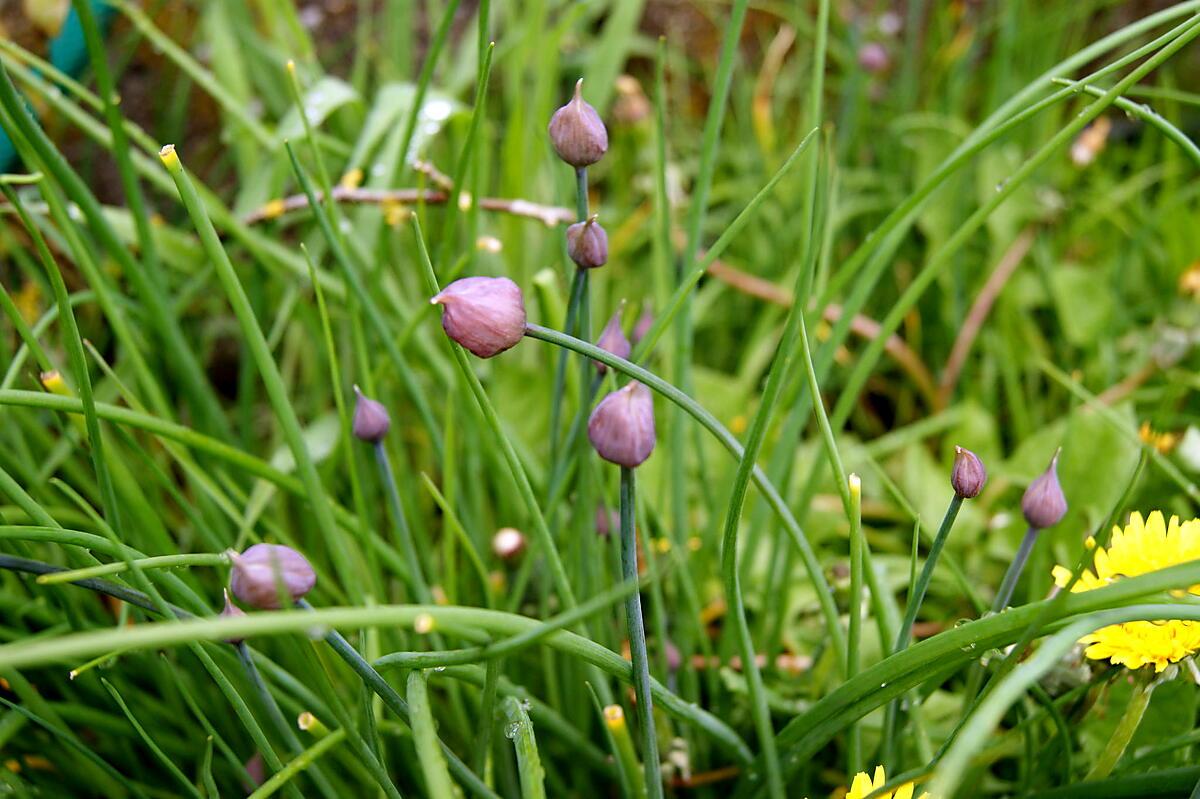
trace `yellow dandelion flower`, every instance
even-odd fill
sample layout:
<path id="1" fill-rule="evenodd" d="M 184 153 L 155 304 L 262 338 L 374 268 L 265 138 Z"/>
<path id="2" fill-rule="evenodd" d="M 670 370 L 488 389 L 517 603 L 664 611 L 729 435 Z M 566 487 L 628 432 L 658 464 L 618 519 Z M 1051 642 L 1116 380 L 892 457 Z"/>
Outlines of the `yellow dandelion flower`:
<path id="1" fill-rule="evenodd" d="M 883 765 L 876 767 L 873 777 L 869 777 L 867 773 L 861 772 L 856 775 L 849 789 L 845 795 L 845 799 L 864 799 L 883 786 L 886 782 L 886 774 Z M 877 794 L 872 799 L 914 799 L 914 783 L 908 782 L 892 791 Z M 923 792 L 917 799 L 932 799 L 927 792 Z"/>
<path id="2" fill-rule="evenodd" d="M 1167 523 L 1161 511 L 1153 511 L 1146 520 L 1138 513 L 1132 514 L 1126 528 L 1115 527 L 1108 547 L 1097 549 L 1092 570 L 1085 571 L 1071 592 L 1087 591 L 1105 586 L 1123 577 L 1136 576 L 1200 558 L 1200 518 L 1182 522 L 1174 515 Z M 1156 672 L 1162 672 L 1169 664 L 1200 651 L 1200 622 L 1166 620 L 1162 621 L 1138 621 L 1104 627 L 1080 639 L 1087 657 L 1136 669 L 1153 663 Z M 1053 575 L 1057 586 L 1066 587 L 1073 572 L 1062 566 L 1054 566 Z M 1199 583 L 1188 589 L 1191 594 L 1200 595 Z M 1097 545 L 1090 537 L 1086 544 L 1091 548 Z"/>

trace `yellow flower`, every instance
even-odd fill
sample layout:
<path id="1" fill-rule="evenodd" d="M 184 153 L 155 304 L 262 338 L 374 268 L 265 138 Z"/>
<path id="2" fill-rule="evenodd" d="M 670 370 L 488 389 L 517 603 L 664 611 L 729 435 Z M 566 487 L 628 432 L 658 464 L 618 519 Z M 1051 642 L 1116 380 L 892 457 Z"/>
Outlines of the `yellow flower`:
<path id="1" fill-rule="evenodd" d="M 1071 592 L 1087 591 L 1107 585 L 1122 577 L 1136 576 L 1200 558 L 1200 518 L 1181 523 L 1174 515 L 1167 524 L 1161 511 L 1153 511 L 1145 521 L 1139 513 L 1132 514 L 1126 528 L 1115 527 L 1108 547 L 1096 550 L 1093 569 L 1083 573 Z M 1138 621 L 1104 627 L 1080 639 L 1080 643 L 1087 645 L 1086 657 L 1100 660 L 1109 659 L 1113 663 L 1136 669 L 1152 663 L 1159 673 L 1169 664 L 1200 651 L 1200 623 L 1174 620 L 1160 621 Z M 1058 586 L 1063 587 L 1069 582 L 1072 571 L 1061 566 L 1054 566 L 1053 575 Z M 1191 594 L 1200 595 L 1199 584 L 1188 589 Z M 1089 537 L 1087 546 L 1096 547 L 1095 541 Z"/>
<path id="2" fill-rule="evenodd" d="M 864 772 L 860 772 L 856 775 L 844 799 L 864 799 L 874 791 L 882 787 L 886 782 L 886 773 L 882 765 L 875 768 L 873 779 Z M 914 793 L 914 784 L 909 782 L 892 791 L 877 794 L 872 799 L 913 799 Z M 924 791 L 918 799 L 930 799 L 930 795 Z"/>

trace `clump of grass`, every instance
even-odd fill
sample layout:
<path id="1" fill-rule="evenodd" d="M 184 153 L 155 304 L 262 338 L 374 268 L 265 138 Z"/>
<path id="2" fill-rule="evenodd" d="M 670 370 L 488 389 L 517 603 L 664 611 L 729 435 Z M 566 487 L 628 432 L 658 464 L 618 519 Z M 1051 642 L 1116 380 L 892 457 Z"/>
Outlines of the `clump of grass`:
<path id="1" fill-rule="evenodd" d="M 1185 2 L 1143 17 L 1102 3 L 909 4 L 904 13 L 817 3 L 775 7 L 645 3 L 205 4 L 164 14 L 120 0 L 107 37 L 92 2 L 74 0 L 87 69 L 67 76 L 25 39 L 0 41 L 0 126 L 21 159 L 0 176 L 0 733 L 3 788 L 17 795 L 755 796 L 990 796 L 1197 795 L 1196 542 L 1196 285 L 1194 70 L 1200 3 Z M 333 34 L 344 21 L 355 29 L 352 52 Z"/>

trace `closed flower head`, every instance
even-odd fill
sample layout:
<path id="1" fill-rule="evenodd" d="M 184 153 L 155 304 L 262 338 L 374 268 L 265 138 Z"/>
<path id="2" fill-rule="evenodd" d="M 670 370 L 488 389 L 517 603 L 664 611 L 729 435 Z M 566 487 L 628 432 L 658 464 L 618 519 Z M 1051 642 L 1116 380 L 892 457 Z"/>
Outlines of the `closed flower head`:
<path id="1" fill-rule="evenodd" d="M 596 343 L 599 348 L 620 358 L 627 359 L 631 353 L 632 345 L 624 333 L 621 326 L 621 318 L 624 302 L 609 320 Z M 607 370 L 607 366 L 597 360 L 595 363 L 598 370 L 603 373 Z"/>
<path id="2" fill-rule="evenodd" d="M 442 307 L 442 325 L 448 336 L 478 357 L 489 358 L 509 349 L 519 342 L 524 334 L 526 323 L 526 314 L 522 292 L 514 282 L 507 278 L 469 277 L 452 282 L 429 301 Z"/>
<path id="3" fill-rule="evenodd" d="M 552 117 L 548 127 L 549 136 L 556 152 L 563 161 L 577 168 L 586 167 L 599 161 L 607 151 L 608 143 L 607 131 L 596 110 L 582 98 L 582 78 L 576 84 L 575 93 L 571 101 L 556 111 Z"/>
<path id="4" fill-rule="evenodd" d="M 356 385 L 354 389 L 357 397 L 352 424 L 352 431 L 355 437 L 365 442 L 376 443 L 382 440 L 390 428 L 390 417 L 383 404 L 366 396 Z"/>
<path id="5" fill-rule="evenodd" d="M 281 597 L 286 597 L 295 602 L 307 594 L 315 585 L 316 577 L 312 566 L 304 556 L 290 547 L 279 545 L 261 543 L 252 546 L 240 554 L 230 553 L 233 564 L 230 581 L 230 588 L 234 596 L 243 603 L 262 610 L 281 608 Z"/>
<path id="6" fill-rule="evenodd" d="M 1068 507 L 1057 476 L 1057 463 L 1060 452 L 1056 452 L 1045 472 L 1034 480 L 1027 489 L 1022 499 L 1022 511 L 1029 526 L 1035 529 L 1045 529 L 1058 523 L 1066 514 Z"/>
<path id="7" fill-rule="evenodd" d="M 650 456 L 656 443 L 652 396 L 649 390 L 640 383 L 633 381 L 623 388 L 608 394 L 596 407 L 589 418 L 588 427 L 589 439 L 599 455 L 607 461 L 630 468 L 638 466 Z"/>
<path id="8" fill-rule="evenodd" d="M 224 606 L 219 615 L 222 618 L 234 618 L 246 616 L 245 612 L 232 603 L 229 592 L 226 588 L 224 591 Z M 240 644 L 244 639 L 240 637 L 226 638 L 224 642 L 234 645 Z"/>
<path id="9" fill-rule="evenodd" d="M 964 499 L 978 497 L 986 482 L 987 473 L 983 464 L 976 454 L 964 448 L 955 446 L 955 458 L 951 475 L 951 484 L 957 496 Z"/>
<path id="10" fill-rule="evenodd" d="M 492 538 L 492 550 L 497 557 L 503 560 L 510 560 L 521 554 L 526 546 L 526 538 L 522 532 L 514 528 L 506 527 L 497 531 Z"/>
<path id="11" fill-rule="evenodd" d="M 581 268 L 590 269 L 606 265 L 608 258 L 608 239 L 606 231 L 597 221 L 597 217 L 594 215 L 585 221 L 572 224 L 567 228 L 566 235 L 568 256 Z"/>

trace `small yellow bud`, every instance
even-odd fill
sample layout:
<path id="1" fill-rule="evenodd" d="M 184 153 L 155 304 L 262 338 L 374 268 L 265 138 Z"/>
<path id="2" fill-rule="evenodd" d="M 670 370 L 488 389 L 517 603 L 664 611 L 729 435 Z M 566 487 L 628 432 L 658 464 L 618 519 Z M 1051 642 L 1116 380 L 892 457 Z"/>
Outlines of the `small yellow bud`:
<path id="1" fill-rule="evenodd" d="M 424 635 L 432 632 L 435 628 L 435 619 L 430 613 L 421 613 L 415 617 L 413 624 L 414 632 Z"/>
<path id="2" fill-rule="evenodd" d="M 605 722 L 610 731 L 615 733 L 624 729 L 626 725 L 624 713 L 622 707 L 616 704 L 605 706 L 603 712 Z"/>

